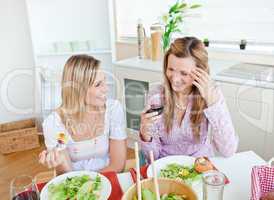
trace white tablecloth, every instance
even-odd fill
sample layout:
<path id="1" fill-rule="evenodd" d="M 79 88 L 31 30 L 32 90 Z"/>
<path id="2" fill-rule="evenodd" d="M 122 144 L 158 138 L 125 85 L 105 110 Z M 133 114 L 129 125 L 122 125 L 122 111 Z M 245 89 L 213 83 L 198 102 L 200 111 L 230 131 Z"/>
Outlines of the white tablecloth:
<path id="1" fill-rule="evenodd" d="M 227 176 L 231 183 L 225 186 L 224 193 L 224 200 L 247 200 L 250 198 L 251 176 L 251 170 L 253 166 L 258 165 L 263 165 L 267 163 L 264 160 L 252 151 L 238 153 L 233 156 L 229 158 L 217 157 L 211 159 L 211 160 L 217 169 L 222 172 Z M 118 178 L 123 191 L 126 191 L 133 183 L 131 176 L 129 172 L 125 173 L 118 174 Z M 202 199 L 202 188 L 200 184 L 193 189 L 198 193 L 199 199 Z"/>

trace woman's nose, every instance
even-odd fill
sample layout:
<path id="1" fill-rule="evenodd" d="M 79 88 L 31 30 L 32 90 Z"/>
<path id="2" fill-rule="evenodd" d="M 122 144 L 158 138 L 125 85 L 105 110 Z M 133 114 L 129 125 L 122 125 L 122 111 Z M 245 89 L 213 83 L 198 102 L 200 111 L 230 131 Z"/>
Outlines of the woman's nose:
<path id="1" fill-rule="evenodd" d="M 178 74 L 176 73 L 174 73 L 172 77 L 172 81 L 176 83 L 176 82 L 180 82 L 180 78 Z"/>
<path id="2" fill-rule="evenodd" d="M 108 91 L 108 85 L 105 83 L 102 88 L 102 92 L 107 93 Z"/>

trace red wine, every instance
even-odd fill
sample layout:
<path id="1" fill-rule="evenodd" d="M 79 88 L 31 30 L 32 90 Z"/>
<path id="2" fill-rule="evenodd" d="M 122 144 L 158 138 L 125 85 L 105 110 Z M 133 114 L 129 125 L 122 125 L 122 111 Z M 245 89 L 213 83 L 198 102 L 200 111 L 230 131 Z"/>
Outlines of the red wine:
<path id="1" fill-rule="evenodd" d="M 34 191 L 26 191 L 21 193 L 20 193 L 13 197 L 12 200 L 39 200 L 39 195 Z"/>
<path id="2" fill-rule="evenodd" d="M 159 115 L 163 112 L 164 107 L 159 107 L 157 108 L 150 108 L 150 109 L 146 111 L 146 113 L 157 112 L 158 112 L 158 116 Z"/>

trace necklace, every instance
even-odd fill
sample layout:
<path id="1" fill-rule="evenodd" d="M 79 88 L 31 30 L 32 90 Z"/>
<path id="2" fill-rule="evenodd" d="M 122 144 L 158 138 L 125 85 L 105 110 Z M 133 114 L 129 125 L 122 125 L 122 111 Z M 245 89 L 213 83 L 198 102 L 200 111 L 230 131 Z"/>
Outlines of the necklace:
<path id="1" fill-rule="evenodd" d="M 175 101 L 175 105 L 179 110 L 184 111 L 186 108 L 186 106 L 182 106 L 180 105 L 176 102 Z"/>

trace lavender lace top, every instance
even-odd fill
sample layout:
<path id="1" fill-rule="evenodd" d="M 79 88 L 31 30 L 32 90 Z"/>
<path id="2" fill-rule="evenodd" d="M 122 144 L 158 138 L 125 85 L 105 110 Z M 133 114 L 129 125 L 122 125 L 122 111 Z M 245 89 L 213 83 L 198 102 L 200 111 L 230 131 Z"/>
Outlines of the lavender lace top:
<path id="1" fill-rule="evenodd" d="M 171 132 L 167 133 L 165 129 L 163 116 L 153 124 L 151 131 L 153 134 L 152 141 L 146 142 L 141 139 L 140 140 L 142 150 L 146 157 L 149 158 L 149 151 L 152 150 L 156 159 L 170 155 L 185 155 L 197 157 L 204 156 L 211 157 L 215 155 L 215 151 L 219 152 L 223 156 L 228 157 L 232 155 L 236 152 L 238 144 L 238 137 L 235 133 L 231 118 L 222 93 L 220 89 L 218 89 L 220 99 L 213 105 L 204 109 L 204 117 L 200 126 L 200 140 L 198 141 L 194 138 L 191 126 L 190 116 L 193 98 L 194 97 L 190 94 L 188 98 L 188 104 L 181 125 L 174 119 L 173 126 Z M 149 92 L 147 102 L 150 105 L 164 104 L 161 101 L 164 91 L 163 86 L 159 85 L 153 90 Z M 211 125 L 211 131 L 208 130 Z"/>

